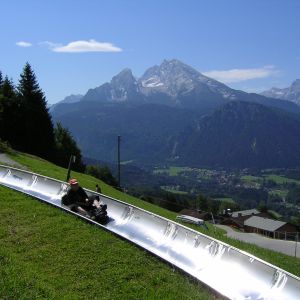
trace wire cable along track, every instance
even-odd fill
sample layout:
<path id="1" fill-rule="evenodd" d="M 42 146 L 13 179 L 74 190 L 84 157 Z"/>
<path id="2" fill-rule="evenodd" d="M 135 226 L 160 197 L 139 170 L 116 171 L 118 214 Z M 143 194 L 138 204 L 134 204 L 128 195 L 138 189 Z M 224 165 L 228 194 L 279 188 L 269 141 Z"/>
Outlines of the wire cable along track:
<path id="1" fill-rule="evenodd" d="M 258 300 L 300 299 L 300 278 L 245 252 L 177 223 L 116 199 L 87 190 L 88 194 L 99 195 L 102 201 L 108 206 L 107 211 L 112 220 L 106 225 L 101 225 L 83 216 L 71 211 L 61 204 L 61 196 L 66 192 L 68 185 L 64 182 L 26 171 L 0 165 L 0 184 L 29 195 L 74 214 L 114 233 L 138 245 L 174 265 L 210 287 L 225 297 L 232 299 Z"/>

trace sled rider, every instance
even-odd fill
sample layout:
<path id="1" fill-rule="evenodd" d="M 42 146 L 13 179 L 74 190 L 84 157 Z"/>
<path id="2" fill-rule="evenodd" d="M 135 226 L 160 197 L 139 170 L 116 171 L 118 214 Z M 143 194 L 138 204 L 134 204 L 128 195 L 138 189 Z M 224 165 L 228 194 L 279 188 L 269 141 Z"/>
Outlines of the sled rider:
<path id="1" fill-rule="evenodd" d="M 67 205 L 71 210 L 87 216 L 89 215 L 88 210 L 92 208 L 94 200 L 94 199 L 88 197 L 88 196 L 82 187 L 81 187 L 76 179 L 70 179 L 69 182 L 70 187 L 69 188 L 67 192 L 62 198 L 62 204 Z"/>

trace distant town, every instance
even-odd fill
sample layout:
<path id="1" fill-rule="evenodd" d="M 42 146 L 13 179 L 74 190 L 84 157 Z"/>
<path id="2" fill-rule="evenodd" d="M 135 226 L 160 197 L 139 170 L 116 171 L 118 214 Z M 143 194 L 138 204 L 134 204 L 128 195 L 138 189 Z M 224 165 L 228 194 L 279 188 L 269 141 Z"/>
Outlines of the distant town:
<path id="1" fill-rule="evenodd" d="M 153 174 L 165 178 L 169 184 L 161 186 L 164 191 L 178 195 L 192 195 L 196 196 L 200 193 L 211 199 L 227 203 L 229 208 L 240 209 L 250 209 L 264 207 L 273 212 L 276 217 L 286 221 L 290 221 L 295 224 L 300 225 L 300 170 L 296 169 L 275 169 L 255 170 L 251 169 L 233 170 L 223 170 L 202 169 L 183 167 L 162 167 L 153 169 Z"/>

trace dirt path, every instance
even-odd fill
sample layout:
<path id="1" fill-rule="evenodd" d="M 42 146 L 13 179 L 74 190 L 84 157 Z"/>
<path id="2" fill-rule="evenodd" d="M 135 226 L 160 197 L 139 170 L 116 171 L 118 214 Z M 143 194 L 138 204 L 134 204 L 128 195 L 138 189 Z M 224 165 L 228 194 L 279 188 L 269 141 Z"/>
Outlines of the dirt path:
<path id="1" fill-rule="evenodd" d="M 3 153 L 0 153 L 0 164 L 8 165 L 14 167 L 23 169 L 27 169 L 26 167 L 17 162 L 10 158 L 7 154 Z"/>

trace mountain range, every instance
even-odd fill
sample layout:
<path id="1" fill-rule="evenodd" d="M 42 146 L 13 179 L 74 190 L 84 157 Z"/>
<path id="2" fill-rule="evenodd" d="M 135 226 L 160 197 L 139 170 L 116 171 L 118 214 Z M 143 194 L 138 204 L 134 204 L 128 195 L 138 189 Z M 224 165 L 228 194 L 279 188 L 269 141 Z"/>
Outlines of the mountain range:
<path id="1" fill-rule="evenodd" d="M 293 102 L 235 90 L 202 74 L 191 67 L 177 60 L 164 61 L 161 65 L 151 67 L 139 78 L 135 78 L 130 69 L 124 69 L 109 82 L 91 90 L 71 103 L 64 101 L 57 104 L 51 110 L 54 121 L 59 121 L 72 132 L 85 156 L 100 160 L 113 161 L 116 156 L 116 135 L 122 135 L 122 159 L 133 161 L 139 165 L 151 164 L 150 165 L 174 163 L 193 166 L 244 167 L 266 167 L 291 165 L 293 161 L 298 164 L 298 160 L 289 152 L 300 150 L 296 141 L 299 132 L 294 128 L 300 128 L 299 124 L 300 107 Z M 269 160 L 265 158 L 273 151 L 269 146 L 276 147 L 276 155 L 271 155 Z M 290 159 L 283 159 L 289 155 Z"/>
<path id="2" fill-rule="evenodd" d="M 185 129 L 185 131 L 178 135 L 173 142 L 176 148 L 173 152 L 173 157 L 181 162 L 179 164 L 198 167 L 205 166 L 213 167 L 238 168 L 254 167 L 258 169 L 284 167 L 292 168 L 300 165 L 300 157 L 299 153 L 300 147 L 300 118 L 297 116 L 293 116 L 278 109 L 267 107 L 257 103 L 241 102 L 234 101 L 226 104 L 212 114 L 202 119 L 195 125 Z"/>
<path id="3" fill-rule="evenodd" d="M 51 106 L 50 107 L 50 112 L 54 110 L 57 105 L 65 103 L 74 103 L 79 102 L 82 98 L 84 96 L 79 94 L 75 95 L 72 94 L 72 95 L 66 97 L 62 100 Z"/>
<path id="4" fill-rule="evenodd" d="M 300 105 L 300 79 L 297 79 L 292 83 L 290 87 L 284 88 L 282 89 L 274 87 L 269 90 L 265 91 L 262 93 L 260 93 L 264 96 L 280 99 L 291 101 L 299 105 Z"/>
<path id="5" fill-rule="evenodd" d="M 169 61 L 164 60 L 161 65 L 157 65 L 150 68 L 139 78 L 135 78 L 130 69 L 124 69 L 120 73 L 113 77 L 111 81 L 89 90 L 85 95 L 69 96 L 59 103 L 66 103 L 82 101 L 92 101 L 100 103 L 132 103 L 139 104 L 154 103 L 183 108 L 194 109 L 205 111 L 210 111 L 230 101 L 246 101 L 260 103 L 268 106 L 277 107 L 292 112 L 296 111 L 300 113 L 300 108 L 293 103 L 284 101 L 279 99 L 253 93 L 248 93 L 241 91 L 232 89 L 224 84 L 202 74 L 193 68 L 175 59 Z"/>

